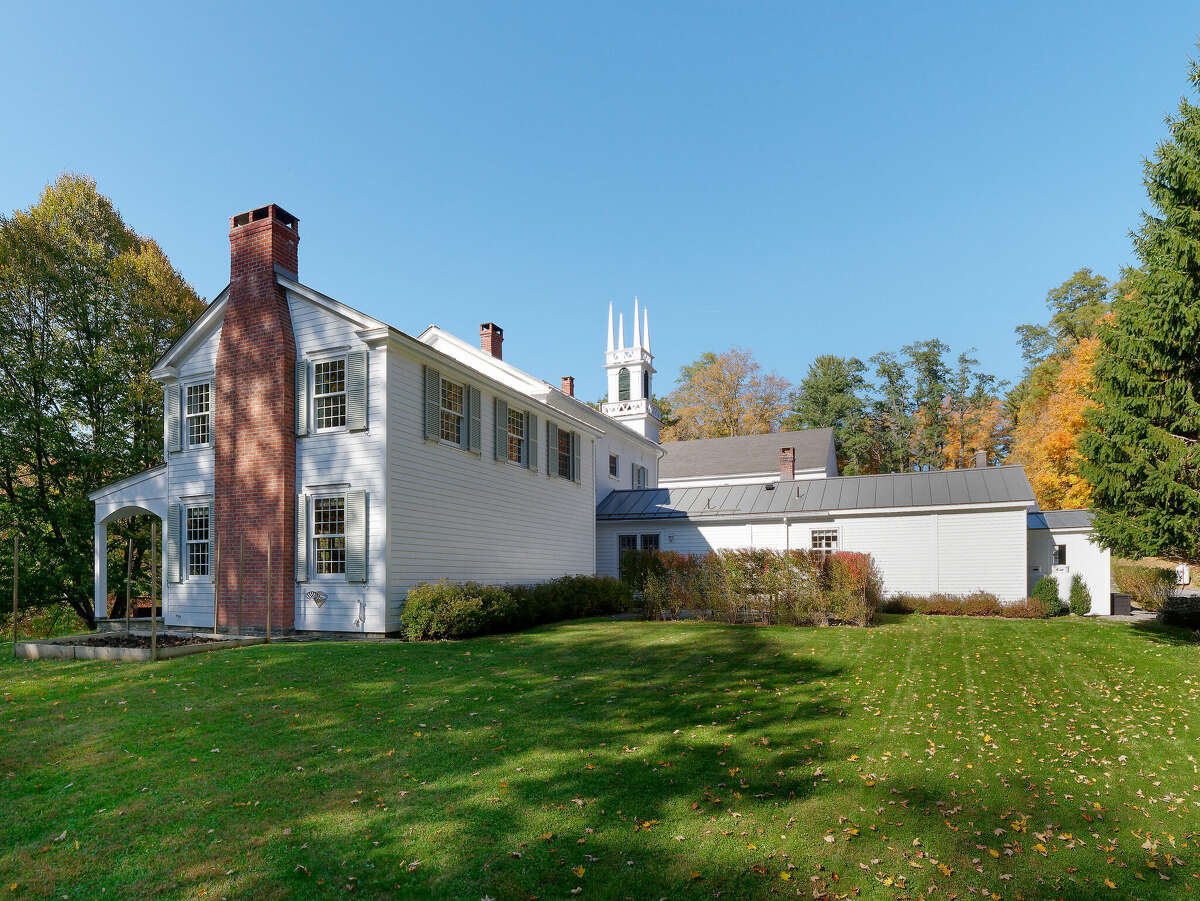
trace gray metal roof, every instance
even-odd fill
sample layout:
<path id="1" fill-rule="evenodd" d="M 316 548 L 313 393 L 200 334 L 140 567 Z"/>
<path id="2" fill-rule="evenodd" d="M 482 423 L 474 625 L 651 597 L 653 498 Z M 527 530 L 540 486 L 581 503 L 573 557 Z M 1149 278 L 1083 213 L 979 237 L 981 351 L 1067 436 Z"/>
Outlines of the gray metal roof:
<path id="1" fill-rule="evenodd" d="M 795 447 L 795 469 L 825 469 L 833 439 L 833 429 L 821 428 L 734 437 L 667 442 L 661 446 L 666 453 L 659 465 L 659 475 L 662 480 L 703 476 L 717 476 L 741 473 L 778 472 L 780 448 Z"/>
<path id="2" fill-rule="evenodd" d="M 1034 503 L 1034 493 L 1022 466 L 1005 466 L 957 470 L 824 478 L 752 485 L 666 488 L 613 491 L 597 507 L 598 520 L 693 518 L 771 514 L 798 514 L 863 509 L 959 505 L 979 503 Z"/>
<path id="3" fill-rule="evenodd" d="M 1093 515 L 1091 510 L 1084 509 L 1045 511 L 1031 512 L 1028 516 L 1028 528 L 1032 530 L 1063 529 L 1086 529 L 1091 527 Z"/>

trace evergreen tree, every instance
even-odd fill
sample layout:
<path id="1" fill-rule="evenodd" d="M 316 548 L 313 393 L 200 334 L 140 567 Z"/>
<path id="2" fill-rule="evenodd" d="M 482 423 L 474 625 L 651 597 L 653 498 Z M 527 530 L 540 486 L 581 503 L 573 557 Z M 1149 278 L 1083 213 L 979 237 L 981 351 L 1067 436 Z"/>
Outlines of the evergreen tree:
<path id="1" fill-rule="evenodd" d="M 1200 108 L 1184 98 L 1177 115 L 1168 119 L 1169 136 L 1144 165 L 1145 183 L 1154 212 L 1143 213 L 1141 228 L 1132 236 L 1142 269 L 1128 292 L 1116 297 L 1113 320 L 1100 327 L 1101 344 L 1096 367 L 1095 406 L 1088 412 L 1088 428 L 1081 441 L 1083 475 L 1093 488 L 1096 532 L 1107 547 L 1122 555 L 1195 559 L 1200 545 L 1200 213 Z M 1192 60 L 1189 76 L 1193 89 L 1200 91 L 1200 65 Z"/>
<path id="2" fill-rule="evenodd" d="M 783 424 L 787 429 L 833 428 L 840 472 L 844 474 L 855 474 L 868 471 L 872 439 L 866 427 L 866 393 L 865 365 L 858 359 L 825 354 L 817 357 L 810 365 L 792 400 L 792 410 Z"/>

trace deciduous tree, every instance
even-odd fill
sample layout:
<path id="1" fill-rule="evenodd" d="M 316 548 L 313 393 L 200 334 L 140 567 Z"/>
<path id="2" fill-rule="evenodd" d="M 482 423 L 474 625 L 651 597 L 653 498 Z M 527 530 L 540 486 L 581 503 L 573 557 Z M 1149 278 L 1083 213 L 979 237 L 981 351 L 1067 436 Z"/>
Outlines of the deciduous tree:
<path id="1" fill-rule="evenodd" d="M 734 348 L 718 354 L 708 352 L 693 363 L 682 367 L 679 383 L 667 399 L 674 422 L 663 429 L 663 440 L 721 437 L 765 433 L 777 430 L 787 409 L 786 398 L 791 387 L 789 382 L 773 372 L 765 373 L 748 350 Z"/>

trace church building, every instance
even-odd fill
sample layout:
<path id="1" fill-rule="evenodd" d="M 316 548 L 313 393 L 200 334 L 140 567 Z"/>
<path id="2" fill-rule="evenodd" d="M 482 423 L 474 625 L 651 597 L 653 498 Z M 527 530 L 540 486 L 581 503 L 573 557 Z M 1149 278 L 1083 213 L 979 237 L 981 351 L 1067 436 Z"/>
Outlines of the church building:
<path id="1" fill-rule="evenodd" d="M 477 344 L 432 325 L 413 336 L 303 284 L 299 275 L 299 219 L 273 204 L 230 219 L 230 283 L 150 371 L 164 389 L 165 464 L 95 490 L 95 609 L 102 618 L 107 610 L 107 523 L 145 512 L 163 521 L 163 622 L 168 627 L 263 629 L 269 616 L 274 630 L 365 635 L 396 633 L 406 592 L 416 584 L 443 579 L 502 584 L 537 582 L 568 574 L 616 574 L 622 549 L 649 546 L 697 553 L 719 547 L 806 547 L 861 550 L 877 556 L 889 590 L 993 590 L 1006 601 L 1024 595 L 1029 577 L 1026 516 L 1037 508 L 1020 467 L 840 478 L 828 430 L 660 445 L 661 414 L 653 402 L 654 367 L 647 310 L 635 299 L 630 344 L 623 314 L 609 309 L 605 359 L 609 398 L 598 409 L 576 398 L 571 375 L 553 385 L 503 361 L 503 327 L 483 322 Z M 1040 533 L 1039 567 L 1057 553 L 1048 515 L 1037 522 Z M 1076 552 L 1087 555 L 1086 530 Z"/>

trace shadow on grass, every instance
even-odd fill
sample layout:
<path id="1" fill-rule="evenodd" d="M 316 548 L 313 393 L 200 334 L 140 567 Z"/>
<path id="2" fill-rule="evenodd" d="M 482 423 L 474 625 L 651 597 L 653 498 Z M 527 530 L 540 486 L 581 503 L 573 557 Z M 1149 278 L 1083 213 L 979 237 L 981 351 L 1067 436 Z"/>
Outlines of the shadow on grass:
<path id="1" fill-rule="evenodd" d="M 1140 622 L 1128 624 L 1128 628 L 1135 634 L 1139 635 L 1154 643 L 1175 646 L 1195 645 L 1200 644 L 1200 631 L 1181 626 L 1169 625 L 1156 622 Z"/>

